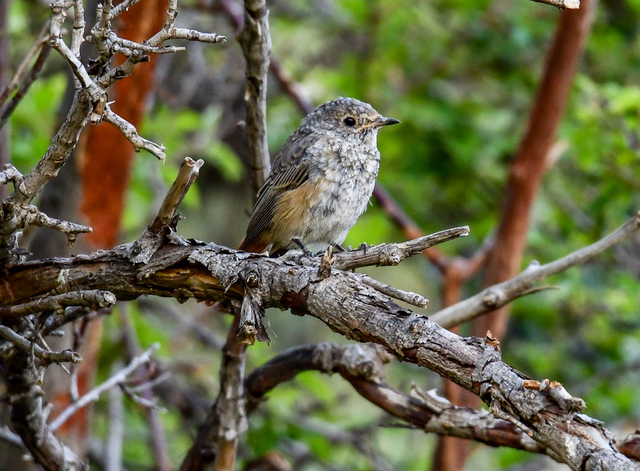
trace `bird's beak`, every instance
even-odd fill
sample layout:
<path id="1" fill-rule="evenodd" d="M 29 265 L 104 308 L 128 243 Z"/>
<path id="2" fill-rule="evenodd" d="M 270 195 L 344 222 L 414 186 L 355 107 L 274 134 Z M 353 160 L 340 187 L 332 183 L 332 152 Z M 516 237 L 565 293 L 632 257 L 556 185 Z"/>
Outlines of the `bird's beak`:
<path id="1" fill-rule="evenodd" d="M 401 122 L 397 119 L 380 116 L 377 119 L 372 122 L 371 127 L 379 127 L 396 124 L 400 123 Z"/>

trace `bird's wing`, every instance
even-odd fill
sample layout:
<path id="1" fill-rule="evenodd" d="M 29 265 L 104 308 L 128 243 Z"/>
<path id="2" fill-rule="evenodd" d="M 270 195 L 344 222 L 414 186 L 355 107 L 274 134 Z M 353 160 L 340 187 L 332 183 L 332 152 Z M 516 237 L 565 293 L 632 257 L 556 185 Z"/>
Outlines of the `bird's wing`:
<path id="1" fill-rule="evenodd" d="M 295 189 L 302 185 L 309 178 L 309 166 L 305 153 L 315 137 L 310 133 L 304 133 L 299 130 L 290 137 L 274 160 L 270 174 L 258 194 L 247 229 L 247 233 L 240 247 L 242 251 L 271 225 L 276 209 L 277 203 L 285 192 Z"/>

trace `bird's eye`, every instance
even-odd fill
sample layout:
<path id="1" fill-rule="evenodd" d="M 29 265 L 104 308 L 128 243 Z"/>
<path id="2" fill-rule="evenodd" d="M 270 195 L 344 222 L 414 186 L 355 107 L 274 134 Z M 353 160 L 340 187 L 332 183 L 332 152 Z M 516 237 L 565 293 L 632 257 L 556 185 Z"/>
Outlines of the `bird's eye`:
<path id="1" fill-rule="evenodd" d="M 351 117 L 348 117 L 343 120 L 344 124 L 350 127 L 354 126 L 356 123 L 355 119 Z"/>

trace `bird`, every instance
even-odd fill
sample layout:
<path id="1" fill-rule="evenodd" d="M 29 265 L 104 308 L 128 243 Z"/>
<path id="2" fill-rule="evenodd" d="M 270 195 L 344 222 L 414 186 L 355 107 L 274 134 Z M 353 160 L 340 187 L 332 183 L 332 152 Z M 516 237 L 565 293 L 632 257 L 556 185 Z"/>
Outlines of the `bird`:
<path id="1" fill-rule="evenodd" d="M 307 255 L 311 250 L 325 250 L 330 246 L 340 249 L 349 231 L 366 209 L 374 188 L 379 169 L 380 154 L 377 145 L 377 136 L 381 127 L 400 123 L 397 119 L 382 116 L 369 104 L 354 98 L 340 97 L 321 105 L 305 117 L 299 127 L 287 140 L 273 162 L 271 172 L 258 193 L 245 236 L 239 247 L 242 251 L 277 255 L 299 246 Z"/>

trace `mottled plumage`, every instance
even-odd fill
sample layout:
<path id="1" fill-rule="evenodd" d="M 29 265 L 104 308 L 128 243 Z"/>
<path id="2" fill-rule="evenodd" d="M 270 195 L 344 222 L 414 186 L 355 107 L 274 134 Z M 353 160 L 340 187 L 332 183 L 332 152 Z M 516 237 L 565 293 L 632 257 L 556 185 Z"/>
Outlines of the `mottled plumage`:
<path id="1" fill-rule="evenodd" d="M 339 98 L 322 105 L 304 118 L 300 127 L 290 136 L 273 162 L 271 173 L 259 192 L 241 249 L 246 251 L 275 253 L 295 246 L 293 239 L 297 239 L 306 246 L 315 250 L 341 244 L 360 215 L 365 211 L 373 190 L 378 172 L 380 156 L 377 146 L 377 135 L 381 126 L 399 123 L 396 119 L 382 117 L 371 105 L 352 98 Z"/>

